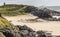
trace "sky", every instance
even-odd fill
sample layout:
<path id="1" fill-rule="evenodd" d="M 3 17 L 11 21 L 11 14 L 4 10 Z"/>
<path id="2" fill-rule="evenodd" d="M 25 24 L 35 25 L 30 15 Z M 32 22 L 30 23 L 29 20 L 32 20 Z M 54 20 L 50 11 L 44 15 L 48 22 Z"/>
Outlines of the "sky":
<path id="1" fill-rule="evenodd" d="M 39 6 L 60 6 L 60 0 L 0 0 L 0 5 L 3 5 L 4 1 L 6 4 L 22 4 L 26 5 Z"/>

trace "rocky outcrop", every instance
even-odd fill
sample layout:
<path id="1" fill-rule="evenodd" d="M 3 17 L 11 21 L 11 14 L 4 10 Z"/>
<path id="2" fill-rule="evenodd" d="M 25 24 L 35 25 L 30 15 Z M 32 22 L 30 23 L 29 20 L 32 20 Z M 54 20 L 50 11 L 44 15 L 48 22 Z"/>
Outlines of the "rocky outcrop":
<path id="1" fill-rule="evenodd" d="M 6 37 L 20 37 L 20 33 L 19 28 L 17 28 L 13 26 L 9 26 L 9 27 L 0 28 L 0 32 L 2 32 L 5 36 Z"/>
<path id="2" fill-rule="evenodd" d="M 0 36 L 3 37 L 47 37 L 46 32 L 42 31 L 37 31 L 37 32 L 30 28 L 25 25 L 23 26 L 14 26 L 10 25 L 12 26 L 1 28 L 0 26 L 0 33 L 1 31 Z M 51 36 L 51 35 L 50 34 L 50 36 Z"/>

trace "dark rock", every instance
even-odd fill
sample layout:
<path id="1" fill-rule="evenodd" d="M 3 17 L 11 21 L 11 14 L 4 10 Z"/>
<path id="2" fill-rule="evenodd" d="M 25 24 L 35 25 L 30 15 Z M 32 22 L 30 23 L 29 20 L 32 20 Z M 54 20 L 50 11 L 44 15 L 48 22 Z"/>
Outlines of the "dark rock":
<path id="1" fill-rule="evenodd" d="M 34 30 L 30 28 L 25 25 L 23 26 L 16 26 L 20 29 L 18 30 L 26 30 L 30 32 L 33 32 Z"/>
<path id="2" fill-rule="evenodd" d="M 19 28 L 16 28 L 15 26 L 11 26 L 9 27 L 1 28 L 0 31 L 1 32 L 7 37 L 20 37 L 20 33 Z"/>
<path id="3" fill-rule="evenodd" d="M 45 31 L 37 31 L 37 32 L 30 28 L 25 25 L 23 26 L 16 26 L 10 25 L 12 26 L 1 28 L 0 26 L 0 32 L 2 33 L 1 37 L 3 35 L 5 37 L 46 37 L 47 36 Z"/>

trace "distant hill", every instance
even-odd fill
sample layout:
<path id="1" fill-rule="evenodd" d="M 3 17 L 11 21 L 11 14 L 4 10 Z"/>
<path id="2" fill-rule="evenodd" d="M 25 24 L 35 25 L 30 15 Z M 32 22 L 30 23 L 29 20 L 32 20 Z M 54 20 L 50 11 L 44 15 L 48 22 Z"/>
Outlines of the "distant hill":
<path id="1" fill-rule="evenodd" d="M 7 4 L 9 5 L 1 6 L 0 7 L 0 13 L 4 14 L 2 15 L 13 16 L 23 14 L 25 12 L 21 9 L 27 6 L 23 5 L 19 5 L 11 4 Z M 20 12 L 20 10 L 21 10 L 21 11 Z"/>
<path id="2" fill-rule="evenodd" d="M 28 6 L 28 5 L 16 5 L 16 4 L 7 4 L 7 5 L 5 5 L 5 6 L 3 5 L 3 6 L 0 6 L 0 13 L 4 15 L 8 15 L 8 16 L 15 16 L 16 15 L 26 14 L 27 9 L 29 11 L 29 9 L 31 10 L 34 10 L 36 7 L 33 6 Z M 28 9 L 28 8 L 30 8 Z"/>
<path id="3" fill-rule="evenodd" d="M 54 16 L 60 16 L 60 12 L 50 9 L 48 9 L 49 7 L 44 8 L 40 7 L 41 8 L 32 6 L 26 5 L 20 5 L 12 4 L 8 4 L 6 5 L 0 6 L 0 13 L 3 15 L 10 16 L 23 15 L 29 13 L 35 15 L 33 16 L 38 16 L 40 18 L 48 18 Z M 50 8 L 54 8 L 56 7 L 52 7 Z M 58 9 L 57 6 L 56 8 Z"/>

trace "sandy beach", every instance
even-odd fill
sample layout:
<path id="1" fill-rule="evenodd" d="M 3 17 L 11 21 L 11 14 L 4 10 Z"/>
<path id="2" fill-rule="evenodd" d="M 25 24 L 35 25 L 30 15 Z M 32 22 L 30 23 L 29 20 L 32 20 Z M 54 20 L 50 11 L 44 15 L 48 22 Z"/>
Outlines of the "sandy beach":
<path id="1" fill-rule="evenodd" d="M 16 25 L 26 25 L 36 31 L 41 30 L 47 31 L 51 31 L 52 35 L 60 35 L 60 28 L 59 30 L 60 26 L 60 21 L 47 21 L 40 19 L 40 20 L 44 22 L 28 22 L 30 23 L 26 22 L 21 22 L 20 20 L 33 19 L 37 18 L 37 16 L 35 16 L 28 14 L 30 15 L 22 15 L 9 17 L 8 16 L 4 16 L 4 18 L 5 18 L 13 24 Z M 18 22 L 18 20 L 19 20 L 19 21 Z"/>

